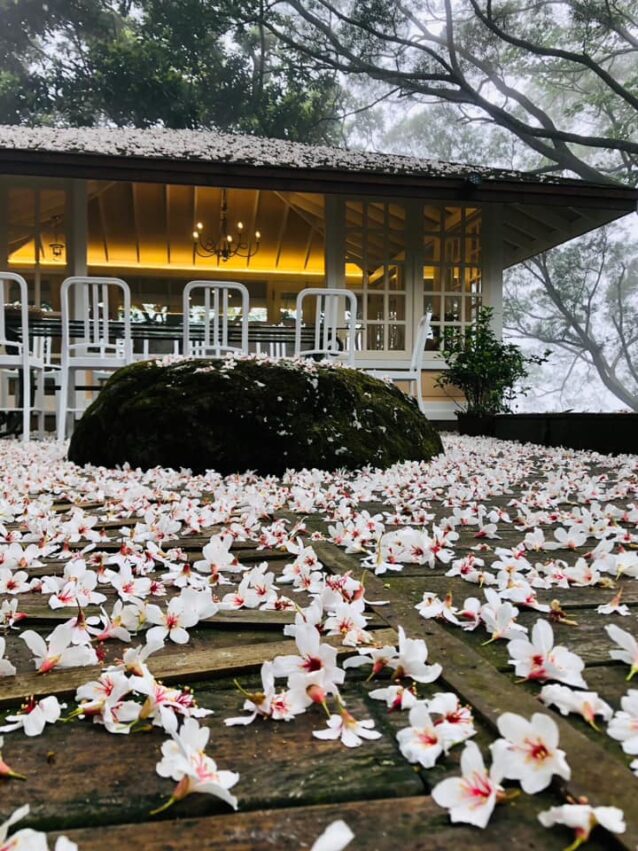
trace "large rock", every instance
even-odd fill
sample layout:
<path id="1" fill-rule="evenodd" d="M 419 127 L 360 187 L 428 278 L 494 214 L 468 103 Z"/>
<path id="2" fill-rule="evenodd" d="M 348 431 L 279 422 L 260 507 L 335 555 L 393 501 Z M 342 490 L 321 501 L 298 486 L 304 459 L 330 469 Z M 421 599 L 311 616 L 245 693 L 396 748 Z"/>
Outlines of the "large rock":
<path id="1" fill-rule="evenodd" d="M 126 463 L 146 469 L 159 465 L 176 468 L 187 467 L 198 473 L 211 468 L 224 474 L 254 470 L 261 474 L 281 474 L 288 468 L 357 468 L 368 465 L 384 468 L 398 461 L 429 459 L 443 450 L 438 433 L 420 412 L 415 402 L 395 387 L 356 370 L 295 361 L 260 362 L 256 359 L 184 360 L 164 365 L 153 361 L 140 362 L 115 372 L 76 426 L 69 449 L 70 461 L 108 466 Z"/>

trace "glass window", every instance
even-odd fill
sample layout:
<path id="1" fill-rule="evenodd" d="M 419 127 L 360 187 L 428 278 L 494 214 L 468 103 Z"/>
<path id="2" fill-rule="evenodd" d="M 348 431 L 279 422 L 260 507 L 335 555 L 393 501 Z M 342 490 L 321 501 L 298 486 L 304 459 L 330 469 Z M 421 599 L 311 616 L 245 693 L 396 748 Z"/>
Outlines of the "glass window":
<path id="1" fill-rule="evenodd" d="M 406 253 L 405 218 L 406 214 L 404 205 L 396 202 L 347 200 L 346 205 L 346 258 L 347 286 L 356 293 L 358 301 L 358 316 L 365 330 L 362 336 L 365 352 L 406 352 L 410 342 L 407 322 L 405 260 Z"/>
<path id="2" fill-rule="evenodd" d="M 481 256 L 480 249 L 481 227 L 481 210 L 475 208 L 440 206 L 425 204 L 423 210 L 423 311 L 431 310 L 434 339 L 427 342 L 427 349 L 434 350 L 438 348 L 445 331 L 461 333 L 465 326 L 475 321 L 481 301 Z"/>

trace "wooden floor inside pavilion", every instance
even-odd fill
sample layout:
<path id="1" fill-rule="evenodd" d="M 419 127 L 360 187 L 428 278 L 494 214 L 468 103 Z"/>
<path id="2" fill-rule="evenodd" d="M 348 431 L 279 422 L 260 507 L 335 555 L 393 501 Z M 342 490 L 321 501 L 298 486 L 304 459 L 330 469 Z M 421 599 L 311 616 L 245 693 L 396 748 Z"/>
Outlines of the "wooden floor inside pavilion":
<path id="1" fill-rule="evenodd" d="M 28 738 L 17 732 L 5 736 L 4 757 L 27 782 L 0 780 L 3 816 L 26 801 L 32 809 L 23 825 L 65 835 L 90 851 L 158 849 L 307 849 L 333 820 L 343 818 L 355 834 L 352 849 L 422 849 L 477 848 L 562 849 L 573 840 L 566 828 L 543 829 L 536 818 L 541 810 L 584 795 L 593 803 L 623 808 L 628 830 L 617 839 L 596 830 L 588 848 L 635 848 L 638 842 L 637 785 L 619 744 L 575 715 L 565 718 L 538 702 L 539 684 L 517 682 L 510 666 L 504 640 L 486 644 L 485 630 L 465 631 L 440 619 L 423 619 L 415 608 L 427 590 L 442 597 L 451 592 L 459 607 L 467 596 L 483 597 L 479 586 L 445 574 L 452 565 L 437 562 L 434 568 L 407 564 L 401 572 L 364 573 L 370 628 L 380 643 L 394 643 L 399 624 L 409 636 L 427 640 L 429 660 L 444 666 L 439 681 L 419 688 L 421 698 L 448 689 L 472 708 L 482 751 L 496 736 L 496 718 L 506 710 L 528 717 L 540 710 L 552 715 L 560 729 L 560 741 L 572 770 L 572 779 L 532 797 L 524 794 L 496 810 L 486 830 L 450 824 L 447 813 L 436 805 L 428 793 L 442 777 L 458 775 L 459 746 L 427 772 L 405 761 L 394 736 L 407 722 L 407 712 L 388 712 L 385 704 L 368 696 L 379 680 L 365 681 L 369 668 L 350 670 L 342 692 L 354 717 L 372 718 L 383 737 L 352 749 L 313 738 L 311 731 L 323 725 L 319 706 L 287 723 L 258 720 L 248 727 L 225 727 L 223 718 L 240 715 L 243 700 L 233 681 L 250 690 L 259 685 L 258 667 L 277 655 L 296 652 L 294 641 L 282 635 L 282 625 L 293 621 L 294 612 L 243 609 L 221 613 L 192 629 L 188 645 L 171 644 L 148 661 L 152 672 L 161 682 L 192 686 L 199 704 L 215 712 L 201 722 L 212 728 L 210 752 L 219 766 L 239 772 L 237 813 L 209 795 L 191 795 L 157 818 L 148 814 L 168 797 L 173 786 L 154 771 L 164 737 L 159 731 L 115 736 L 87 720 L 50 725 L 40 737 Z M 637 636 L 638 580 L 620 575 L 612 587 L 555 587 L 537 592 L 540 603 L 558 600 L 566 618 L 553 624 L 556 640 L 584 658 L 586 683 L 617 710 L 627 689 L 627 665 L 611 661 L 605 625 L 613 622 Z M 548 475 L 556 481 L 576 465 L 585 484 L 581 493 L 555 488 L 555 512 L 587 508 L 595 499 L 605 504 L 605 492 L 623 474 L 626 498 L 613 503 L 624 509 L 638 502 L 638 469 L 635 458 L 616 459 L 537 449 L 508 488 L 495 475 L 485 490 L 471 477 L 483 468 L 478 454 L 475 468 L 464 473 L 466 499 L 453 501 L 460 512 L 482 503 L 488 511 L 505 509 L 516 519 L 516 499 L 528 507 L 547 497 Z M 100 669 L 80 668 L 36 674 L 28 650 L 13 631 L 7 637 L 7 656 L 18 667 L 17 677 L 0 679 L 0 717 L 30 696 L 56 695 L 72 708 L 76 687 L 96 677 Z M 514 522 L 498 524 L 499 539 L 476 538 L 477 527 L 459 525 L 454 554 L 457 560 L 473 552 L 491 565 L 494 547 L 516 547 L 526 535 Z M 73 615 L 73 609 L 50 609 L 41 593 L 19 594 L 19 610 L 28 613 L 28 627 L 44 634 Z M 327 573 L 362 575 L 361 558 L 325 539 L 311 542 Z M 112 554 L 121 548 L 121 528 L 140 518 L 113 519 L 112 504 L 93 502 L 82 505 L 109 537 L 96 548 Z M 277 577 L 291 560 L 290 552 L 238 541 L 233 552 L 246 568 L 266 560 Z M 162 542 L 185 549 L 190 561 L 201 558 L 202 547 L 220 527 Z M 294 504 L 277 513 L 293 524 L 306 517 L 307 532 L 327 532 L 326 513 L 293 512 Z M 595 611 L 620 589 L 632 615 L 603 617 Z M 438 518 L 447 517 L 455 510 L 442 486 L 436 498 L 423 501 L 423 507 Z M 572 564 L 598 543 L 590 539 L 581 548 L 554 550 L 550 555 Z M 393 499 L 376 494 L 373 502 L 357 505 L 357 510 L 393 513 Z M 51 495 L 58 515 L 71 512 L 73 495 L 66 489 Z M 62 574 L 64 562 L 54 560 L 30 571 L 31 576 Z M 541 613 L 521 607 L 519 622 L 530 629 Z M 125 645 L 113 640 L 105 644 L 108 662 L 121 655 Z M 628 529 L 627 549 L 636 548 L 636 523 L 616 520 Z M 308 604 L 308 594 L 280 587 L 301 606 Z M 501 444 L 500 467 L 506 470 L 512 444 Z M 108 609 L 117 598 L 112 588 L 106 588 Z M 79 551 L 89 542 L 81 538 L 70 545 Z M 356 652 L 330 638 L 343 654 Z M 556 525 L 546 524 L 543 532 L 550 538 Z M 532 553 L 529 560 L 542 560 L 548 553 Z M 489 547 L 482 553 L 471 549 L 482 543 Z M 447 447 L 463 444 L 454 437 Z"/>

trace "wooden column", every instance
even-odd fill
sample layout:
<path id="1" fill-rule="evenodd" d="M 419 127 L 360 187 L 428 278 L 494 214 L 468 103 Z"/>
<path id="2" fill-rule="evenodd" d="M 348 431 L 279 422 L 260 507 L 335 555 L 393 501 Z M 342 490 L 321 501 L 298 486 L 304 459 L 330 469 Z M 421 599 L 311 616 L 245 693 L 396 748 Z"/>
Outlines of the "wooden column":
<path id="1" fill-rule="evenodd" d="M 86 180 L 67 180 L 66 193 L 66 210 L 65 223 L 67 254 L 67 274 L 77 276 L 87 276 L 88 266 L 88 201 Z"/>
<path id="2" fill-rule="evenodd" d="M 404 267 L 406 298 L 406 349 L 407 367 L 414 342 L 414 338 L 418 324 L 423 314 L 423 216 L 423 200 L 407 200 L 403 202 L 405 213 L 405 262 Z"/>
<path id="3" fill-rule="evenodd" d="M 496 334 L 502 337 L 503 319 L 503 236 L 502 230 L 503 212 L 503 206 L 499 204 L 488 204 L 483 207 L 481 233 L 483 305 L 493 308 L 494 312 L 492 325 Z"/>
<path id="4" fill-rule="evenodd" d="M 324 240 L 325 278 L 327 288 L 345 288 L 345 201 L 341 196 L 325 195 L 324 213 L 325 217 Z"/>

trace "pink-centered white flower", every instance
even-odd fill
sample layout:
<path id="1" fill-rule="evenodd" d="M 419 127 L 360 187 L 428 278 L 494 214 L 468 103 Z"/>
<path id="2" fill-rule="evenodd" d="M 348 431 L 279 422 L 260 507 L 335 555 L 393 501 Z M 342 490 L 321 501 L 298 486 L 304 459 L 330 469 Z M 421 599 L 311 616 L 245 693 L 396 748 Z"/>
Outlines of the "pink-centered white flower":
<path id="1" fill-rule="evenodd" d="M 362 745 L 364 740 L 373 740 L 381 737 L 381 733 L 374 729 L 374 721 L 370 719 L 358 721 L 352 715 L 343 705 L 339 705 L 339 714 L 331 714 L 327 722 L 327 729 L 313 731 L 313 737 L 323 740 L 334 740 L 338 739 L 347 747 L 353 748 Z"/>
<path id="2" fill-rule="evenodd" d="M 195 718 L 186 718 L 179 731 L 172 733 L 172 738 L 162 744 L 162 758 L 155 768 L 161 777 L 171 778 L 178 783 L 168 802 L 153 812 L 160 812 L 192 793 L 210 794 L 228 803 L 233 809 L 237 809 L 237 799 L 228 791 L 239 781 L 239 775 L 233 771 L 218 770 L 215 761 L 205 753 L 211 730 L 200 726 Z"/>
<path id="3" fill-rule="evenodd" d="M 162 642 L 168 638 L 172 641 L 179 644 L 186 644 L 189 640 L 188 629 L 194 627 L 199 621 L 198 613 L 191 607 L 187 607 L 182 597 L 174 597 L 169 602 L 165 610 L 154 604 L 147 606 L 146 613 L 149 623 L 156 624 L 147 632 L 147 642 Z"/>
<path id="4" fill-rule="evenodd" d="M 621 834 L 625 832 L 626 828 L 623 811 L 616 807 L 603 806 L 593 807 L 588 804 L 566 804 L 561 806 L 553 807 L 539 814 L 538 819 L 544 827 L 549 828 L 555 825 L 562 825 L 571 828 L 575 831 L 575 841 L 564 851 L 574 851 L 589 839 L 591 831 L 599 825 L 612 834 Z"/>
<path id="5" fill-rule="evenodd" d="M 296 628 L 295 639 L 300 655 L 277 656 L 273 661 L 273 672 L 275 677 L 284 677 L 293 674 L 312 674 L 321 671 L 330 682 L 336 685 L 342 684 L 345 678 L 345 672 L 337 666 L 337 650 L 329 645 L 321 642 L 321 637 L 316 627 L 311 624 L 301 624 Z"/>
<path id="6" fill-rule="evenodd" d="M 18 623 L 27 617 L 26 613 L 18 612 L 18 601 L 15 599 L 11 600 L 4 600 L 0 605 L 0 629 L 5 630 L 15 628 L 17 623 Z"/>
<path id="7" fill-rule="evenodd" d="M 612 659 L 624 662 L 630 666 L 630 671 L 626 678 L 629 682 L 638 671 L 638 642 L 633 635 L 617 626 L 612 624 L 605 627 L 607 634 L 619 647 L 611 649 L 609 653 Z"/>
<path id="8" fill-rule="evenodd" d="M 135 577 L 129 564 L 124 564 L 119 567 L 119 572 L 113 574 L 111 580 L 111 584 L 118 594 L 121 601 L 128 602 L 134 599 L 143 599 L 150 593 L 151 587 L 151 579 L 147 577 Z"/>
<path id="9" fill-rule="evenodd" d="M 16 668 L 8 659 L 4 658 L 6 647 L 6 642 L 4 638 L 0 636 L 0 677 L 14 676 L 16 673 Z"/>
<path id="10" fill-rule="evenodd" d="M 203 549 L 203 559 L 195 561 L 193 565 L 194 569 L 202 573 L 208 574 L 216 580 L 221 572 L 236 572 L 242 569 L 237 559 L 230 551 L 233 541 L 232 537 L 226 537 L 214 535 Z"/>
<path id="11" fill-rule="evenodd" d="M 306 710 L 305 700 L 300 700 L 288 691 L 276 691 L 274 682 L 273 663 L 268 661 L 263 663 L 261 670 L 262 691 L 253 693 L 242 691 L 246 696 L 243 708 L 252 714 L 225 719 L 226 726 L 247 725 L 251 723 L 258 717 L 269 718 L 276 721 L 289 721 Z"/>
<path id="12" fill-rule="evenodd" d="M 49 696 L 37 701 L 33 697 L 29 698 L 17 713 L 6 716 L 4 725 L 0 728 L 0 732 L 5 733 L 22 729 L 25 734 L 30 737 L 39 736 L 44 731 L 46 724 L 54 724 L 61 716 L 62 707 L 56 696 Z"/>
<path id="13" fill-rule="evenodd" d="M 95 641 L 118 640 L 127 643 L 131 640 L 131 634 L 129 630 L 135 628 L 135 622 L 128 612 L 128 607 L 124 607 L 121 600 L 116 600 L 110 615 L 101 607 L 101 616 L 93 616 L 86 619 L 89 633 L 93 636 Z"/>
<path id="14" fill-rule="evenodd" d="M 392 685 L 386 688 L 375 689 L 369 692 L 369 696 L 373 699 L 385 701 L 389 712 L 409 709 L 417 703 L 417 698 L 412 690 L 400 685 Z"/>
<path id="15" fill-rule="evenodd" d="M 14 595 L 28 592 L 30 590 L 29 577 L 27 571 L 18 571 L 14 572 L 8 568 L 0 568 L 0 594 L 5 595 Z"/>
<path id="16" fill-rule="evenodd" d="M 609 615 L 616 614 L 622 616 L 630 616 L 631 612 L 628 606 L 622 603 L 622 588 L 607 604 L 599 605 L 596 610 L 597 614 Z"/>
<path id="17" fill-rule="evenodd" d="M 104 671 L 98 679 L 84 684 L 77 689 L 75 698 L 79 706 L 80 714 L 90 716 L 100 714 L 106 704 L 115 704 L 132 691 L 131 683 L 128 676 L 123 671 Z"/>
<path id="18" fill-rule="evenodd" d="M 426 703 L 419 702 L 409 710 L 409 726 L 397 732 L 397 739 L 401 752 L 410 763 L 418 763 L 425 768 L 431 768 L 442 753 L 447 752 L 447 744 L 444 731 L 436 725 L 429 712 Z"/>
<path id="19" fill-rule="evenodd" d="M 463 741 L 475 735 L 475 731 L 471 708 L 461 703 L 457 695 L 451 692 L 438 692 L 430 699 L 425 701 L 428 710 L 431 715 L 441 716 L 435 719 L 435 724 L 443 734 L 446 745 L 450 747 Z"/>
<path id="20" fill-rule="evenodd" d="M 356 656 L 352 656 L 344 661 L 343 666 L 345 669 L 371 665 L 370 678 L 377 675 L 388 666 L 392 666 L 398 655 L 395 646 L 386 645 L 382 647 L 372 648 L 367 648 Z"/>
<path id="21" fill-rule="evenodd" d="M 632 689 L 621 699 L 621 709 L 614 714 L 607 729 L 608 735 L 617 741 L 621 742 L 623 751 L 627 754 L 638 755 L 638 690 Z"/>
<path id="22" fill-rule="evenodd" d="M 427 666 L 428 650 L 426 643 L 423 639 L 411 639 L 406 637 L 403 626 L 398 626 L 398 653 L 389 663 L 394 670 L 394 679 L 398 680 L 406 677 L 410 677 L 417 682 L 425 684 L 435 681 L 440 675 L 443 667 L 437 663 Z"/>
<path id="23" fill-rule="evenodd" d="M 520 611 L 509 601 L 502 601 L 498 593 L 491 589 L 485 589 L 484 592 L 488 602 L 481 609 L 481 617 L 490 636 L 489 642 L 502 639 L 510 640 L 519 637 L 527 632 L 526 628 L 515 621 Z"/>
<path id="24" fill-rule="evenodd" d="M 199 707 L 191 690 L 169 687 L 158 681 L 148 671 L 142 676 L 131 676 L 130 684 L 133 691 L 146 697 L 144 704 L 139 714 L 139 720 L 152 720 L 153 725 L 163 727 L 168 733 L 177 728 L 176 716 L 180 716 L 200 718 L 212 714 L 211 710 Z"/>
<path id="25" fill-rule="evenodd" d="M 492 747 L 495 758 L 502 759 L 503 777 L 520 781 L 522 789 L 528 794 L 534 794 L 548 787 L 554 775 L 558 775 L 568 781 L 571 776 L 571 771 L 566 761 L 564 752 L 558 748 L 559 740 L 559 732 L 555 721 L 547 715 L 540 713 L 534 713 L 530 721 L 515 713 L 505 712 L 497 720 L 498 730 L 503 738 L 496 741 Z"/>
<path id="26" fill-rule="evenodd" d="M 425 592 L 422 601 L 415 606 L 420 615 L 426 619 L 436 618 L 445 620 L 450 623 L 456 626 L 460 625 L 454 605 L 452 595 L 448 594 L 442 599 L 436 595 Z"/>
<path id="27" fill-rule="evenodd" d="M 503 777 L 502 766 L 498 758 L 495 758 L 489 771 L 485 767 L 482 755 L 477 745 L 473 742 L 467 742 L 460 758 L 461 776 L 446 779 L 438 783 L 432 790 L 432 797 L 437 804 L 449 811 L 450 820 L 454 823 L 468 823 L 480 828 L 486 828 L 496 804 L 503 791 L 501 784 Z"/>
<path id="28" fill-rule="evenodd" d="M 563 716 L 573 713 L 581 715 L 587 723 L 595 729 L 598 729 L 595 722 L 596 716 L 601 716 L 606 722 L 613 716 L 613 710 L 596 692 L 576 691 L 566 686 L 555 684 L 543 686 L 539 696 L 540 700 L 547 706 L 556 706 Z"/>
<path id="29" fill-rule="evenodd" d="M 13 812 L 11 816 L 0 825 L 0 851 L 49 851 L 49 847 L 46 834 L 29 828 L 22 829 L 8 836 L 10 828 L 27 816 L 30 810 L 29 805 L 24 805 Z M 78 851 L 77 845 L 64 836 L 60 836 L 56 841 L 53 851 Z"/>
<path id="30" fill-rule="evenodd" d="M 511 663 L 514 667 L 516 675 L 528 680 L 553 680 L 582 688 L 588 688 L 582 674 L 584 663 L 579 656 L 561 645 L 554 646 L 554 636 L 552 628 L 547 621 L 538 619 L 532 629 L 531 640 L 526 637 L 510 640 L 507 647 Z"/>
<path id="31" fill-rule="evenodd" d="M 41 635 L 32 630 L 25 631 L 19 636 L 25 642 L 33 654 L 35 666 L 39 673 L 46 673 L 56 668 L 65 668 L 85 666 L 98 664 L 98 659 L 94 649 L 85 645 L 75 646 L 71 644 L 73 636 L 72 628 L 66 624 L 62 624 L 55 628 L 49 637 L 48 644 Z"/>

